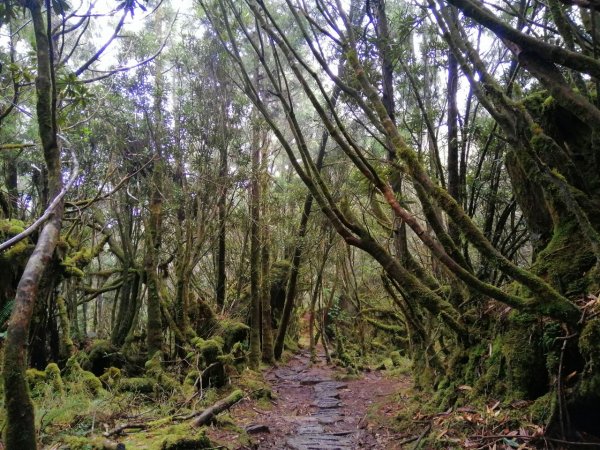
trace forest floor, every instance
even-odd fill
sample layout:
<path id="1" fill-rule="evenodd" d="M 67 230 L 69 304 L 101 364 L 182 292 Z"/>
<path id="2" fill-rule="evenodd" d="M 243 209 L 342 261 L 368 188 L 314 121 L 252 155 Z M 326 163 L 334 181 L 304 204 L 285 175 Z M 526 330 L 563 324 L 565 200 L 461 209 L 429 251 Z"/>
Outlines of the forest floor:
<path id="1" fill-rule="evenodd" d="M 326 364 L 323 354 L 319 355 L 317 363 L 311 364 L 308 351 L 301 351 L 293 356 L 286 364 L 268 370 L 264 377 L 271 385 L 274 395 L 271 401 L 259 401 L 247 400 L 234 407 L 230 412 L 232 418 L 238 426 L 246 431 L 247 435 L 242 439 L 239 433 L 214 427 L 207 433 L 212 440 L 239 449 L 281 449 L 304 450 L 317 449 L 322 450 L 381 449 L 392 450 L 401 448 L 402 436 L 393 431 L 393 422 L 402 406 L 398 399 L 412 386 L 408 376 L 390 378 L 386 376 L 384 371 L 368 371 L 350 380 L 342 369 Z"/>

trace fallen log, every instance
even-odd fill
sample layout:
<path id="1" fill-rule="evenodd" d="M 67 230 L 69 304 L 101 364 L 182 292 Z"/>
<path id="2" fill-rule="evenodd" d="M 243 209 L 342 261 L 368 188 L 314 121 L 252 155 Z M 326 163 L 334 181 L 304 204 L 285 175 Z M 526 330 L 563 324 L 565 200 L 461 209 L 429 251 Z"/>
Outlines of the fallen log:
<path id="1" fill-rule="evenodd" d="M 195 427 L 199 427 L 206 424 L 210 423 L 214 419 L 216 415 L 230 408 L 242 399 L 244 398 L 244 393 L 240 390 L 236 390 L 225 398 L 219 401 L 210 407 L 201 412 L 200 414 L 191 421 L 191 425 Z"/>
<path id="2" fill-rule="evenodd" d="M 118 426 L 111 430 L 107 431 L 103 433 L 104 437 L 111 437 L 111 436 L 120 434 L 124 431 L 128 429 L 145 429 L 149 426 L 145 423 L 137 422 L 133 423 L 126 423 Z"/>

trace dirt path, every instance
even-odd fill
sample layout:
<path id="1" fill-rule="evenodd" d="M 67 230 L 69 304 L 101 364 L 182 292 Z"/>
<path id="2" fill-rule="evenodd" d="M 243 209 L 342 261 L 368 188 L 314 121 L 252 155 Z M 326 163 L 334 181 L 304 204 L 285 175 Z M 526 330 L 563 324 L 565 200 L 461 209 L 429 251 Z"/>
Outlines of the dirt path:
<path id="1" fill-rule="evenodd" d="M 310 365 L 308 352 L 302 352 L 294 356 L 285 366 L 269 370 L 265 376 L 272 386 L 278 400 L 272 401 L 272 407 L 263 409 L 249 401 L 232 410 L 232 415 L 236 422 L 244 427 L 259 426 L 256 433 L 252 433 L 252 444 L 240 445 L 239 449 L 257 448 L 262 449 L 321 450 L 384 449 L 388 450 L 399 449 L 398 437 L 381 424 L 380 418 L 387 415 L 391 417 L 396 413 L 400 405 L 390 401 L 390 397 L 408 384 L 408 380 L 393 380 L 386 378 L 379 372 L 366 372 L 359 380 L 345 381 L 336 381 L 337 370 L 325 364 L 322 356 L 318 364 Z"/>

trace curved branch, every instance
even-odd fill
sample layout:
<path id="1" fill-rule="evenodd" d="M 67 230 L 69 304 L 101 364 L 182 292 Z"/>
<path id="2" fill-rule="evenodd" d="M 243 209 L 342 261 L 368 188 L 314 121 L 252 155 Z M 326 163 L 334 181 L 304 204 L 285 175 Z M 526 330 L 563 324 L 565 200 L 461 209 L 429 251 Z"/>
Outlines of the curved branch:
<path id="1" fill-rule="evenodd" d="M 73 151 L 72 155 L 74 162 L 74 166 L 69 179 L 67 183 L 53 200 L 42 215 L 32 224 L 25 230 L 6 241 L 0 244 L 0 253 L 6 250 L 30 235 L 42 225 L 54 212 L 63 199 L 66 194 L 73 185 L 78 176 L 79 168 L 78 161 Z"/>

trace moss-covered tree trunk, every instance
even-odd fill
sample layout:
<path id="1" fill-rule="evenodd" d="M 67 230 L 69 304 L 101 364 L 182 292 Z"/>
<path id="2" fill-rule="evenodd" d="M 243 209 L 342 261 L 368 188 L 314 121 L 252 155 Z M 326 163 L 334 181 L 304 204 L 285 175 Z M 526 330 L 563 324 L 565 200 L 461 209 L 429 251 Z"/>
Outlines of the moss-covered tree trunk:
<path id="1" fill-rule="evenodd" d="M 261 129 L 258 116 L 256 114 L 252 125 L 251 170 L 250 193 L 250 284 L 251 312 L 250 351 L 249 359 L 250 367 L 254 369 L 258 369 L 261 357 L 261 304 L 262 300 L 261 291 L 261 250 L 260 227 L 260 201 L 261 197 L 260 192 L 260 171 L 261 143 Z"/>
<path id="2" fill-rule="evenodd" d="M 261 251 L 261 277 L 262 333 L 262 361 L 271 365 L 274 361 L 274 351 L 273 340 L 271 300 L 271 282 L 270 277 L 271 263 L 270 259 L 271 247 L 271 241 L 269 221 L 268 188 L 269 173 L 268 172 L 268 145 L 263 145 L 261 153 L 261 159 L 260 180 L 261 186 L 260 193 L 261 197 L 260 201 L 261 213 L 260 229 Z"/>
<path id="3" fill-rule="evenodd" d="M 60 200 L 48 220 L 43 226 L 34 251 L 27 263 L 17 289 L 14 309 L 9 322 L 5 347 L 3 371 L 6 415 L 5 446 L 9 450 L 32 450 L 37 449 L 34 414 L 34 408 L 29 395 L 25 373 L 27 366 L 27 346 L 30 323 L 38 293 L 41 278 L 52 258 L 53 253 L 60 236 L 64 203 Z M 24 4 L 30 12 L 35 34 L 35 42 L 37 54 L 37 66 L 36 89 L 37 102 L 36 107 L 38 127 L 48 174 L 48 187 L 51 198 L 56 197 L 62 190 L 62 181 L 60 151 L 57 139 L 56 113 L 56 97 L 51 42 L 46 33 L 47 28 L 43 16 L 43 3 L 39 0 L 30 0 Z"/>

